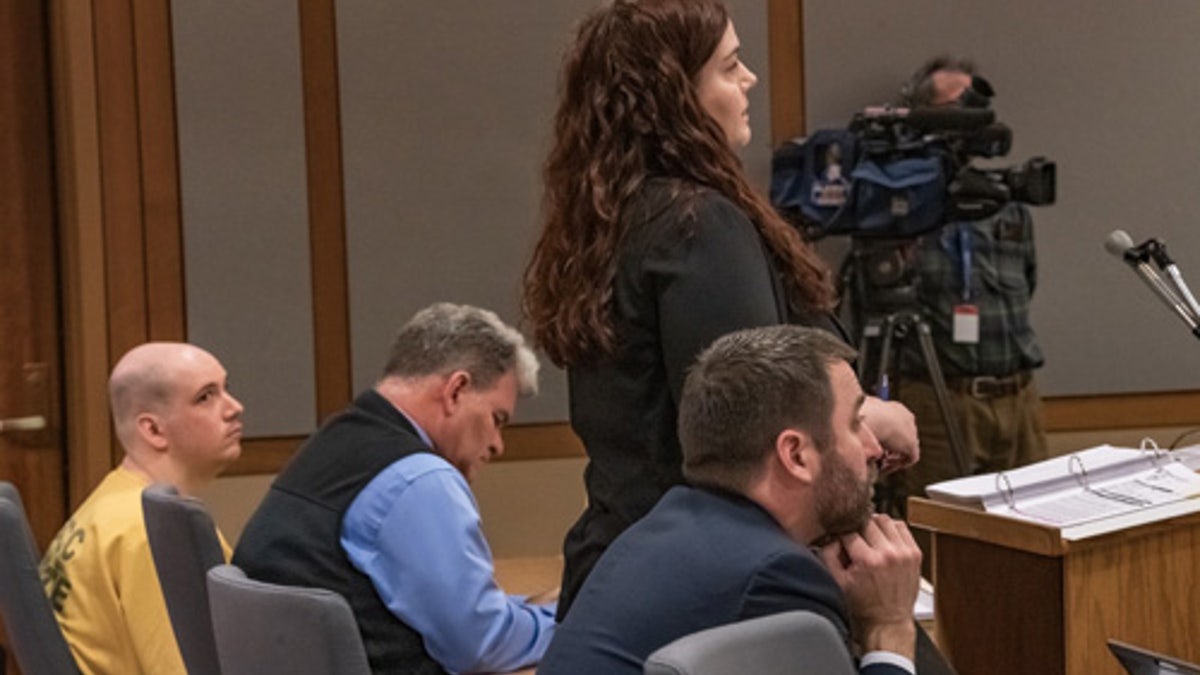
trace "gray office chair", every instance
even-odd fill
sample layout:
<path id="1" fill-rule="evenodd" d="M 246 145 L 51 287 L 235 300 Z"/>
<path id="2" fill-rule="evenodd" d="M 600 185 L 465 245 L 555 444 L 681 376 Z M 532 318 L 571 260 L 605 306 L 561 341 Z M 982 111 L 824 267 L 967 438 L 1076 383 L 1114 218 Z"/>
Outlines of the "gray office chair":
<path id="1" fill-rule="evenodd" d="M 833 625 L 825 618 L 808 611 L 792 611 L 733 623 L 684 636 L 650 654 L 644 666 L 644 675 L 727 675 L 733 673 L 751 673 L 758 675 L 854 675 L 856 670 L 846 647 Z"/>
<path id="2" fill-rule="evenodd" d="M 23 501 L 19 492 L 15 485 L 7 481 L 0 481 L 0 499 L 7 499 L 13 503 L 20 511 L 22 516 L 28 524 L 27 515 L 24 509 Z"/>
<path id="3" fill-rule="evenodd" d="M 180 495 L 173 486 L 157 484 L 147 487 L 142 494 L 143 513 L 151 552 L 175 637 L 189 675 L 219 675 L 220 671 L 210 614 L 206 577 L 209 568 L 226 563 L 213 520 L 202 503 L 196 499 Z"/>
<path id="4" fill-rule="evenodd" d="M 20 670 L 28 675 L 78 675 L 79 670 L 60 629 L 44 590 L 38 570 L 39 558 L 37 547 L 18 492 L 12 484 L 0 481 L 0 591 L 0 613 L 9 638 L 9 646 Z"/>
<path id="5" fill-rule="evenodd" d="M 292 675 L 324 675 L 332 672 L 341 675 L 367 675 L 371 672 L 356 621 L 348 602 L 339 594 L 323 589 L 277 585 L 249 579 L 239 567 L 223 564 L 208 571 L 208 585 L 218 652 L 223 675 L 259 675 L 276 673 Z"/>

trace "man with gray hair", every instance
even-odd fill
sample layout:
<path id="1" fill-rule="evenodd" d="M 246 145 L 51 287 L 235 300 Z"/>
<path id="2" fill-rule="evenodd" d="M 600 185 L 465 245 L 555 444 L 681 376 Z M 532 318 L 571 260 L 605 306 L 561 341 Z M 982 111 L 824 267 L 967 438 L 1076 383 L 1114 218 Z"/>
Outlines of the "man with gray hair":
<path id="1" fill-rule="evenodd" d="M 679 431 L 687 486 L 673 487 L 643 519 L 625 531 L 605 552 L 583 586 L 538 671 L 540 675 L 639 675 L 649 654 L 680 637 L 728 623 L 793 610 L 808 610 L 827 618 L 846 639 L 862 646 L 861 672 L 876 675 L 912 673 L 918 635 L 910 613 L 917 594 L 921 554 L 904 523 L 872 512 L 871 493 L 883 450 L 862 418 L 863 392 L 848 362 L 855 352 L 824 331 L 785 325 L 746 330 L 721 337 L 702 353 L 687 375 L 680 402 Z"/>
<path id="2" fill-rule="evenodd" d="M 553 606 L 533 604 L 502 592 L 494 581 L 492 556 L 481 530 L 479 513 L 468 484 L 483 465 L 503 452 L 502 428 L 513 415 L 517 397 L 536 394 L 538 362 L 520 334 L 487 310 L 440 302 L 417 313 L 395 337 L 382 378 L 309 439 L 280 474 L 244 530 L 233 559 L 250 577 L 276 583 L 328 588 L 345 596 L 354 610 L 373 672 L 399 673 L 486 672 L 515 670 L 538 662 L 554 633 Z"/>

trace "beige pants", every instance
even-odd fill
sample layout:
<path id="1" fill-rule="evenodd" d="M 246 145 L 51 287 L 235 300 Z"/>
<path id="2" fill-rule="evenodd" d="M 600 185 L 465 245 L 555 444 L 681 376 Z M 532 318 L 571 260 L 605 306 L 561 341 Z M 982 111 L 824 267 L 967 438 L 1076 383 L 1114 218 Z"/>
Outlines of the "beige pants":
<path id="1" fill-rule="evenodd" d="M 970 473 L 976 474 L 996 472 L 1042 460 L 1048 457 L 1042 414 L 1041 400 L 1034 381 L 1030 381 L 1011 395 L 980 398 L 952 387 L 948 393 L 951 411 L 960 428 L 965 448 L 971 458 Z M 918 464 L 885 478 L 886 509 L 895 517 L 906 517 L 906 496 L 925 496 L 925 487 L 931 484 L 960 477 L 936 400 L 933 384 L 920 380 L 902 379 L 894 389 L 895 398 L 910 408 L 917 419 L 921 453 Z M 933 557 L 929 533 L 916 527 L 913 534 L 924 555 L 921 574 L 931 579 Z"/>
<path id="2" fill-rule="evenodd" d="M 1043 423 L 1041 401 L 1035 382 L 1031 380 L 1014 394 L 982 398 L 951 388 L 949 392 L 950 408 L 961 429 L 963 441 L 971 460 L 968 473 L 977 474 L 995 472 L 1047 459 L 1048 452 Z M 909 407 L 916 417 L 921 451 L 919 462 L 907 470 L 897 473 L 889 484 L 912 496 L 923 496 L 927 485 L 960 476 L 940 414 L 932 384 L 924 381 L 905 378 L 896 384 L 894 398 Z"/>

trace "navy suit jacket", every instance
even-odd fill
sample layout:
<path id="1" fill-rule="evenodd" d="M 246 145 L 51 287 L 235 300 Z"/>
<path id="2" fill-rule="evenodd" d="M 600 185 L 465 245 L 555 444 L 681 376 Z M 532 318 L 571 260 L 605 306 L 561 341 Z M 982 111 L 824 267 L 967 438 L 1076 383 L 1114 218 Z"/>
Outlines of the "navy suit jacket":
<path id="1" fill-rule="evenodd" d="M 808 610 L 826 617 L 848 641 L 847 615 L 841 590 L 816 556 L 789 538 L 770 514 L 743 497 L 681 486 L 672 488 L 647 516 L 623 533 L 603 555 L 585 583 L 557 633 L 538 671 L 539 675 L 641 675 L 645 659 L 655 650 L 686 634 L 741 620 L 793 610 Z M 861 671 L 873 675 L 891 675 L 905 670 L 888 664 L 876 664 Z"/>

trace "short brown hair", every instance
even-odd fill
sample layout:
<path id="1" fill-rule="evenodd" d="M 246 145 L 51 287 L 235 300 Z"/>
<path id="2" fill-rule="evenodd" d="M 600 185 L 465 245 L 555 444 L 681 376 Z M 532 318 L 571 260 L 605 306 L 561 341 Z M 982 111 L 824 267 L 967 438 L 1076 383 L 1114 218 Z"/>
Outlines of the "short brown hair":
<path id="1" fill-rule="evenodd" d="M 798 428 L 810 433 L 821 450 L 828 448 L 832 432 L 830 424 L 834 402 L 829 367 L 839 361 L 853 360 L 856 351 L 826 331 L 798 326 L 784 325 L 743 330 L 718 339 L 700 355 L 688 373 L 681 398 L 678 428 L 683 457 L 683 474 L 690 483 L 742 493 L 763 468 L 765 459 L 773 450 L 776 437 L 786 428 Z"/>

